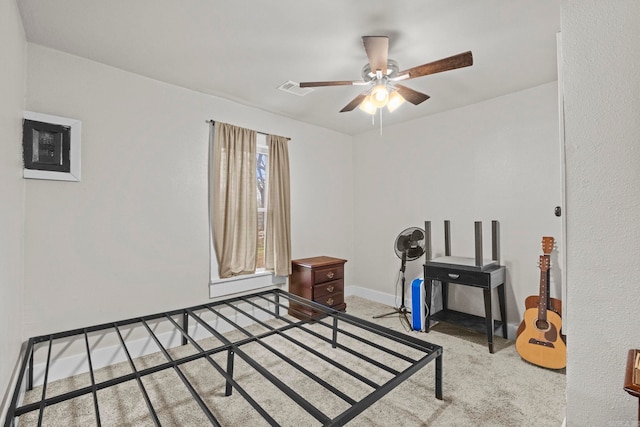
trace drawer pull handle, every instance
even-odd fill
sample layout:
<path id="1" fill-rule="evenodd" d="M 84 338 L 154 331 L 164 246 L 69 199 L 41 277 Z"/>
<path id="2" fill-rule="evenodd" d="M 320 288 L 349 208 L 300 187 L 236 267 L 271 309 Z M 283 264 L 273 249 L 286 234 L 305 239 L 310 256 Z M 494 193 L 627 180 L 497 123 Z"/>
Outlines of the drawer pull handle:
<path id="1" fill-rule="evenodd" d="M 333 292 L 334 288 L 334 287 L 335 286 L 331 285 L 327 287 L 327 291 L 329 292 Z"/>
<path id="2" fill-rule="evenodd" d="M 334 272 L 331 271 L 327 273 L 327 277 L 330 279 L 334 277 Z"/>
<path id="3" fill-rule="evenodd" d="M 453 279 L 457 279 L 461 276 L 459 274 L 455 274 L 449 273 L 448 276 Z"/>
<path id="4" fill-rule="evenodd" d="M 334 301 L 333 298 L 329 298 L 329 300 L 328 298 L 326 302 L 327 304 L 328 305 L 332 305 Z"/>

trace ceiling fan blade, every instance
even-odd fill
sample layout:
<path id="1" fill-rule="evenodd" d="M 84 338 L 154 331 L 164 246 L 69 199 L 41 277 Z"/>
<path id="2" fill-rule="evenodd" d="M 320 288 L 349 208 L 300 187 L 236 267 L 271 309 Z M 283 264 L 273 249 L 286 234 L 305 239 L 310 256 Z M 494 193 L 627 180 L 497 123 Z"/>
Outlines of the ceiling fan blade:
<path id="1" fill-rule="evenodd" d="M 348 112 L 353 110 L 363 101 L 366 96 L 365 94 L 360 94 L 355 98 L 341 110 L 339 111 L 342 112 Z"/>
<path id="2" fill-rule="evenodd" d="M 324 81 L 320 82 L 303 82 L 299 83 L 299 87 L 303 88 L 308 87 L 334 86 L 338 86 L 353 85 L 362 84 L 365 82 L 359 81 Z"/>
<path id="3" fill-rule="evenodd" d="M 404 79 L 410 79 L 464 67 L 471 66 L 473 63 L 472 51 L 463 53 L 429 63 L 418 66 L 399 72 L 398 76 L 410 75 Z"/>
<path id="4" fill-rule="evenodd" d="M 416 91 L 405 86 L 400 85 L 396 84 L 395 86 L 400 94 L 406 101 L 410 102 L 415 105 L 417 105 L 425 101 L 431 97 L 426 94 Z"/>
<path id="5" fill-rule="evenodd" d="M 389 40 L 388 36 L 363 36 L 362 38 L 365 50 L 369 60 L 370 67 L 372 72 L 376 72 L 377 70 L 381 70 L 382 74 L 386 75 L 387 71 Z"/>

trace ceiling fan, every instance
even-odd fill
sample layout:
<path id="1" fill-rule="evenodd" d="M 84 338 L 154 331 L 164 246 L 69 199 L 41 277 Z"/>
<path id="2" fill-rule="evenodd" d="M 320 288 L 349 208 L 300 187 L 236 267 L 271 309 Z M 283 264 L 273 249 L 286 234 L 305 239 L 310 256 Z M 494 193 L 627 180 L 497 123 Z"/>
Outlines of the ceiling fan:
<path id="1" fill-rule="evenodd" d="M 405 100 L 417 105 L 430 98 L 428 95 L 399 84 L 397 82 L 473 65 L 472 51 L 470 51 L 400 71 L 397 62 L 388 58 L 389 40 L 388 36 L 363 36 L 362 39 L 369 62 L 362 68 L 362 80 L 350 81 L 351 80 L 337 81 L 302 82 L 298 85 L 302 88 L 329 86 L 364 85 L 369 86 L 364 92 L 360 94 L 344 107 L 340 112 L 348 112 L 353 110 L 358 106 L 364 111 L 374 115 L 378 108 L 386 106 L 391 112 L 401 105 Z"/>

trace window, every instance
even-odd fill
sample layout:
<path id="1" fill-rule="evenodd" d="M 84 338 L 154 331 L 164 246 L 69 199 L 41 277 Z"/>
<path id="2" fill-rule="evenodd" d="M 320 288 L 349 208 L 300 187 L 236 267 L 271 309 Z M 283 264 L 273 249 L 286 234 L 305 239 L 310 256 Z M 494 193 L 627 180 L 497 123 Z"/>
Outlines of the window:
<path id="1" fill-rule="evenodd" d="M 257 134 L 257 143 L 256 162 L 257 174 L 256 172 L 257 190 L 258 224 L 257 231 L 257 247 L 256 272 L 264 271 L 265 267 L 265 238 L 268 192 L 268 148 L 266 140 L 266 135 L 262 134 Z"/>
<path id="2" fill-rule="evenodd" d="M 290 244 L 290 222 L 288 138 L 280 136 L 270 136 L 247 129 L 224 123 L 212 123 L 210 135 L 209 168 L 210 191 L 211 279 L 211 296 L 219 296 L 282 283 L 291 271 Z M 278 208 L 275 212 L 271 211 L 270 204 Z"/>

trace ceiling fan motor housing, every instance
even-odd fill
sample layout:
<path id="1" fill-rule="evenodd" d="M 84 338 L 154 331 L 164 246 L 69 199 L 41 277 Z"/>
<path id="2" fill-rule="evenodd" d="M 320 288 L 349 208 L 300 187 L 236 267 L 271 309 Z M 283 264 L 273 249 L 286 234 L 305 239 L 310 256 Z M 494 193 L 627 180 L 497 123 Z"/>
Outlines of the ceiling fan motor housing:
<path id="1" fill-rule="evenodd" d="M 387 73 L 381 78 L 392 79 L 398 76 L 399 69 L 397 62 L 391 59 L 390 58 L 387 63 Z M 364 65 L 362 72 L 362 77 L 363 81 L 368 82 L 375 80 L 377 77 L 377 70 L 371 70 L 371 67 L 369 63 Z"/>

